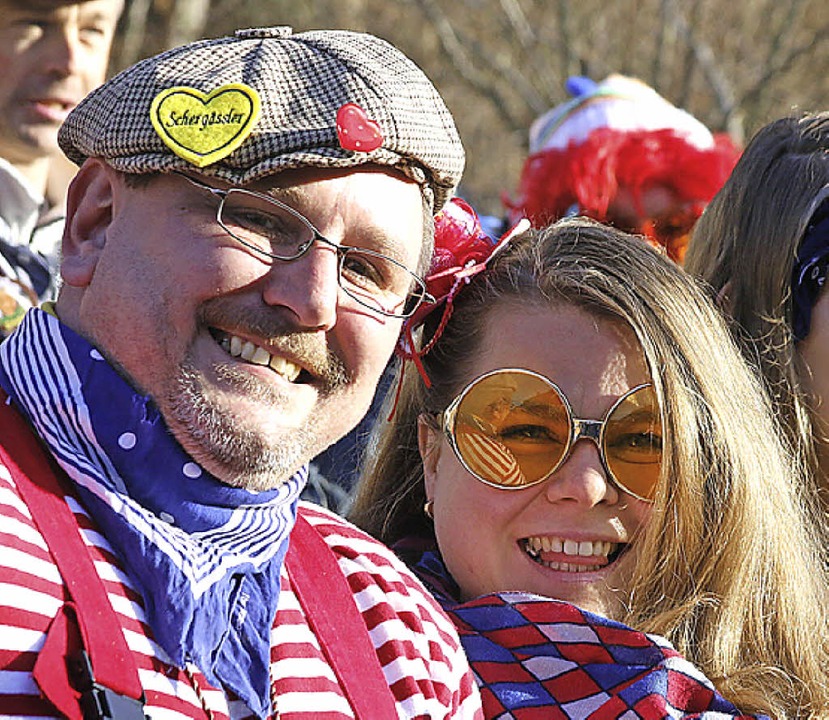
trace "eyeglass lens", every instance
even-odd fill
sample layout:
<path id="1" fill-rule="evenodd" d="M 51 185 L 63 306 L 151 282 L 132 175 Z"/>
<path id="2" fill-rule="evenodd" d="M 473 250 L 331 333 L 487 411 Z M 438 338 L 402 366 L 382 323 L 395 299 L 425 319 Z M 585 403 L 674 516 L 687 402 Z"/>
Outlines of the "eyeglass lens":
<path id="1" fill-rule="evenodd" d="M 219 222 L 225 230 L 249 247 L 269 257 L 284 260 L 292 260 L 301 256 L 317 239 L 337 249 L 339 256 L 339 279 L 344 291 L 360 303 L 385 314 L 404 317 L 412 313 L 422 299 L 424 288 L 418 278 L 403 264 L 376 251 L 366 248 L 340 247 L 320 236 L 302 215 L 263 196 L 243 190 L 233 189 L 225 195 L 219 211 Z"/>
<path id="2" fill-rule="evenodd" d="M 571 445 L 573 419 L 566 401 L 558 389 L 547 379 L 527 372 L 499 371 L 482 377 L 467 389 L 461 397 L 450 429 L 461 460 L 470 472 L 494 486 L 518 488 L 539 482 L 554 472 L 566 457 Z M 659 479 L 662 455 L 661 418 L 655 393 L 651 386 L 643 386 L 622 397 L 609 412 L 604 422 L 600 445 L 606 467 L 616 482 L 633 495 L 643 499 L 652 499 Z"/>

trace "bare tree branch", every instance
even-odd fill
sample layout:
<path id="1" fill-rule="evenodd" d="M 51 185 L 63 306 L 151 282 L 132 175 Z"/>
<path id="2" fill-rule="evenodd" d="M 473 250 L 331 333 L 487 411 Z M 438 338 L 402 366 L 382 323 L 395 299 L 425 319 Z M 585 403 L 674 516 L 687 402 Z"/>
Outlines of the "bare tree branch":
<path id="1" fill-rule="evenodd" d="M 696 67 L 694 52 L 691 44 L 686 44 L 682 67 L 682 76 L 680 90 L 676 99 L 680 107 L 687 107 L 690 100 L 694 74 Z M 701 14 L 701 2 L 698 0 L 686 0 L 685 6 L 690 7 L 688 20 L 690 27 L 698 27 L 699 21 Z"/>
<path id="2" fill-rule="evenodd" d="M 798 47 L 792 48 L 786 55 L 779 58 L 776 64 L 767 64 L 763 73 L 739 99 L 739 104 L 743 106 L 749 106 L 758 102 L 773 79 L 778 76 L 783 75 L 789 70 L 796 60 L 812 51 L 829 38 L 829 23 L 817 29 L 809 41 Z"/>
<path id="3" fill-rule="evenodd" d="M 522 47 L 529 50 L 535 42 L 536 37 L 518 0 L 500 0 L 500 4 L 503 11 Z"/>
<path id="4" fill-rule="evenodd" d="M 532 26 L 523 7 L 522 8 L 520 0 L 499 0 L 500 5 L 509 24 L 522 50 L 537 61 L 531 63 L 531 69 L 537 80 L 535 90 L 543 99 L 549 99 L 551 94 L 555 94 L 560 86 L 560 78 L 552 72 L 545 53 L 539 53 L 538 49 L 543 46 L 538 33 Z M 529 68 L 525 65 L 523 76 Z"/>
<path id="5" fill-rule="evenodd" d="M 796 26 L 796 22 L 797 16 L 801 11 L 804 4 L 803 0 L 790 0 L 788 11 L 771 37 L 771 46 L 767 58 L 767 65 L 776 65 L 781 59 L 781 55 L 786 38 L 790 36 Z"/>
<path id="6" fill-rule="evenodd" d="M 147 20 L 150 10 L 152 0 L 131 0 L 126 9 L 126 13 L 118 56 L 118 67 L 123 68 L 136 62 L 142 55 L 143 43 L 147 34 Z"/>
<path id="7" fill-rule="evenodd" d="M 526 80 L 520 70 L 495 59 L 492 53 L 481 52 L 473 42 L 462 42 L 437 0 L 415 0 L 434 28 L 443 47 L 452 61 L 454 67 L 470 84 L 491 101 L 498 112 L 513 130 L 523 129 L 527 125 L 523 115 L 513 112 L 501 88 L 507 87 L 517 92 L 534 112 L 539 113 L 546 109 L 545 103 L 539 94 Z M 490 80 L 488 75 L 478 69 L 478 63 L 489 68 L 494 75 L 494 80 Z M 470 57 L 467 48 L 474 52 L 475 58 Z"/>
<path id="8" fill-rule="evenodd" d="M 670 14 L 670 21 L 678 33 L 692 50 L 696 61 L 714 95 L 728 132 L 740 143 L 743 137 L 742 120 L 732 87 L 719 65 L 712 49 L 707 43 L 696 38 L 691 28 L 681 12 L 676 0 L 666 0 L 666 5 Z"/>
<path id="9" fill-rule="evenodd" d="M 574 59 L 575 55 L 571 41 L 572 35 L 570 28 L 568 0 L 559 0 L 557 4 L 557 11 L 559 22 L 559 43 L 561 50 L 561 75 L 565 78 L 571 74 L 574 66 Z"/>
<path id="10" fill-rule="evenodd" d="M 665 61 L 664 55 L 665 43 L 665 37 L 667 25 L 666 19 L 668 15 L 667 0 L 660 0 L 659 5 L 659 13 L 660 21 L 658 24 L 657 33 L 654 45 L 654 50 L 653 61 L 650 74 L 650 82 L 652 86 L 657 87 L 660 85 L 659 78 L 660 69 L 664 67 Z"/>

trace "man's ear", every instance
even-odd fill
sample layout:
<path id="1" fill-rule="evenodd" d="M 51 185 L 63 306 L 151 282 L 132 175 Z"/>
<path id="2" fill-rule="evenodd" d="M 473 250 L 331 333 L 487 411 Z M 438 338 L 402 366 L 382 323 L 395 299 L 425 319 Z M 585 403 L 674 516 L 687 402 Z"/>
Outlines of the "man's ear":
<path id="1" fill-rule="evenodd" d="M 99 159 L 92 158 L 85 161 L 73 179 L 67 191 L 67 217 L 62 242 L 61 275 L 65 284 L 78 287 L 86 287 L 90 283 L 101 252 L 106 243 L 107 231 L 113 218 L 113 191 L 117 176 L 116 172 Z"/>
<path id="2" fill-rule="evenodd" d="M 434 427 L 434 421 L 421 414 L 418 418 L 418 447 L 422 459 L 426 499 L 433 499 L 436 481 L 437 465 L 440 455 L 442 435 L 439 429 Z"/>

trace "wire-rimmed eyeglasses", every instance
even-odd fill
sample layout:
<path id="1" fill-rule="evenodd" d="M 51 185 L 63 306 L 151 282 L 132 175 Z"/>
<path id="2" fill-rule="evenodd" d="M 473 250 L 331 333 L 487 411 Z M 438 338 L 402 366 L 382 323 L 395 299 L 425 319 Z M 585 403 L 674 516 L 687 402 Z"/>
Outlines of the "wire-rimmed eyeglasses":
<path id="1" fill-rule="evenodd" d="M 388 317 L 409 318 L 423 302 L 434 303 L 434 298 L 427 292 L 424 280 L 400 262 L 372 249 L 340 245 L 326 238 L 300 213 L 277 199 L 261 193 L 241 188 L 219 189 L 181 173 L 176 172 L 192 184 L 209 192 L 218 199 L 217 222 L 232 237 L 247 248 L 264 258 L 289 262 L 301 258 L 317 241 L 335 250 L 338 257 L 338 284 L 348 296 L 363 306 Z"/>

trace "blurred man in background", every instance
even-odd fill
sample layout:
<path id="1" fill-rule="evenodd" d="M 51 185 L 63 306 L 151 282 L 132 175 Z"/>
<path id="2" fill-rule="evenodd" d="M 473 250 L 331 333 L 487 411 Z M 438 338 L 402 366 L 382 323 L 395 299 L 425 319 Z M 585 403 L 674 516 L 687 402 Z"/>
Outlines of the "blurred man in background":
<path id="1" fill-rule="evenodd" d="M 104 80 L 115 29 L 125 0 L 0 0 L 0 173 L 0 340 L 18 324 L 26 309 L 54 295 L 58 252 L 63 227 L 65 190 L 72 173 L 57 146 L 57 131 L 64 119 L 80 100 Z"/>

